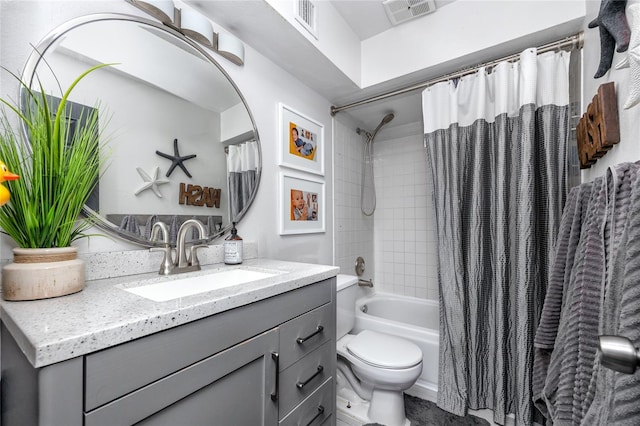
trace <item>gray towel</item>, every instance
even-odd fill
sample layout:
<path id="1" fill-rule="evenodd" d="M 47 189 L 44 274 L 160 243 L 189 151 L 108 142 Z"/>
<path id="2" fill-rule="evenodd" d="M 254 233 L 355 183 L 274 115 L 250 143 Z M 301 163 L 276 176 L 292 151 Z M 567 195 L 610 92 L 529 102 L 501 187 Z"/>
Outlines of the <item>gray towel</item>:
<path id="1" fill-rule="evenodd" d="M 151 236 L 152 229 L 154 225 L 158 220 L 158 219 L 157 215 L 150 215 L 147 220 L 145 225 L 144 234 L 145 239 L 150 240 Z"/>
<path id="2" fill-rule="evenodd" d="M 169 225 L 169 241 L 171 245 L 175 246 L 177 242 L 177 237 L 179 229 L 182 224 L 182 220 L 178 215 L 174 215 L 173 217 L 172 215 L 171 221 Z"/>
<path id="3" fill-rule="evenodd" d="M 608 373 L 600 373 L 597 351 L 597 337 L 602 331 L 605 320 L 613 315 L 615 288 L 619 267 L 616 262 L 627 248 L 629 237 L 624 235 L 628 220 L 634 216 L 630 203 L 633 188 L 640 166 L 632 163 L 625 163 L 609 169 L 606 176 L 573 190 L 570 195 L 563 216 L 554 263 L 550 275 L 550 281 L 541 318 L 534 342 L 535 350 L 533 390 L 534 401 L 546 417 L 556 425 L 602 424 L 592 404 L 601 407 L 605 400 L 602 390 L 603 381 Z"/>
<path id="4" fill-rule="evenodd" d="M 618 329 L 616 334 L 629 338 L 636 347 L 640 346 L 640 215 L 640 180 L 636 179 L 634 183 L 632 202 L 630 209 L 628 227 L 624 230 L 627 234 L 627 242 L 624 260 L 624 272 L 618 276 L 616 281 L 612 281 L 611 286 L 621 286 L 621 297 Z M 640 424 L 640 372 L 636 370 L 635 374 L 629 375 L 615 373 L 615 386 L 613 392 L 613 419 L 610 415 L 608 423 L 628 426 Z"/>
<path id="5" fill-rule="evenodd" d="M 617 224 L 617 229 L 623 229 L 619 239 L 619 248 L 614 255 L 610 278 L 605 290 L 600 334 L 622 335 L 630 339 L 636 347 L 640 346 L 640 273 L 640 188 L 640 174 L 636 172 L 620 183 L 624 191 L 629 191 L 628 204 L 619 206 L 625 219 Z M 584 418 L 584 425 L 607 424 L 631 426 L 640 424 L 640 407 L 637 401 L 640 399 L 640 373 L 629 375 L 619 373 L 601 366 L 598 358 L 595 367 L 597 373 L 592 383 L 594 394 L 593 402 Z"/>
<path id="6" fill-rule="evenodd" d="M 132 234 L 136 235 L 140 235 L 140 230 L 138 225 L 136 215 L 128 215 L 123 218 L 119 228 L 121 231 L 125 231 Z"/>
<path id="7" fill-rule="evenodd" d="M 534 349 L 535 353 L 532 378 L 532 394 L 535 405 L 546 417 L 551 418 L 546 404 L 555 405 L 554 391 L 547 398 L 543 391 L 546 383 L 548 388 L 557 389 L 558 374 L 547 375 L 551 357 L 556 341 L 560 319 L 561 308 L 564 302 L 577 247 L 581 232 L 592 184 L 588 183 L 574 188 L 569 193 L 561 221 L 556 247 L 556 253 L 552 268 L 541 317 L 534 340 Z"/>
<path id="8" fill-rule="evenodd" d="M 207 221 L 206 228 L 208 229 L 209 235 L 215 235 L 218 231 L 216 224 L 216 222 L 213 216 L 209 216 L 207 217 Z"/>

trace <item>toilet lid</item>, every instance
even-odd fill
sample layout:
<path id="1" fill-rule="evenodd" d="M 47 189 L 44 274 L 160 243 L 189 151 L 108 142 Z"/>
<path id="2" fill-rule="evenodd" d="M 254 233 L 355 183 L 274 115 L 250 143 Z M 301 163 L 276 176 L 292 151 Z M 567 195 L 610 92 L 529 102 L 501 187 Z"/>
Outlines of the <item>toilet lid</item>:
<path id="1" fill-rule="evenodd" d="M 366 363 L 373 366 L 391 369 L 399 369 L 412 367 L 418 365 L 422 360 L 422 352 L 419 347 L 412 342 L 401 338 L 368 330 L 364 330 L 347 343 L 347 350 L 354 356 Z"/>

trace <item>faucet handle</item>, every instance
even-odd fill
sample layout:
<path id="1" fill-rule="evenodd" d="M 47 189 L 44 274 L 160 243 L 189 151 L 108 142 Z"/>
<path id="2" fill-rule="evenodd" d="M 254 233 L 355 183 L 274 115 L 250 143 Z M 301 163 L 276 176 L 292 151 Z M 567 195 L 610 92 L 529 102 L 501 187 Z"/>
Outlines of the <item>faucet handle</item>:
<path id="1" fill-rule="evenodd" d="M 190 249 L 189 262 L 191 266 L 200 266 L 199 261 L 197 257 L 197 250 L 201 248 L 206 248 L 209 246 L 205 244 L 196 244 L 198 245 L 194 245 L 190 246 Z"/>
<path id="2" fill-rule="evenodd" d="M 159 274 L 163 275 L 167 275 L 171 274 L 174 268 L 173 251 L 169 243 L 164 243 L 162 247 L 150 247 L 150 252 L 158 251 L 162 251 L 164 254 L 160 267 Z"/>

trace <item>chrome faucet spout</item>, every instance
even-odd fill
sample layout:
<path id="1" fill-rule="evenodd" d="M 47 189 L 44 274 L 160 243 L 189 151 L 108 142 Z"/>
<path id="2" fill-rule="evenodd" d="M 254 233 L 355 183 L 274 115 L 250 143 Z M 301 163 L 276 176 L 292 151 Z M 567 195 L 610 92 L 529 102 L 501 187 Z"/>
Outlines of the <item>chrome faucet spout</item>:
<path id="1" fill-rule="evenodd" d="M 199 270 L 200 267 L 196 252 L 198 248 L 207 247 L 203 244 L 191 245 L 188 255 L 187 253 L 186 240 L 187 232 L 193 228 L 198 229 L 198 241 L 208 237 L 208 233 L 204 224 L 200 221 L 196 219 L 189 219 L 182 224 L 178 231 L 177 240 L 177 266 L 178 270 Z"/>
<path id="2" fill-rule="evenodd" d="M 163 222 L 158 222 L 154 223 L 151 232 L 150 240 L 153 242 L 159 242 L 159 237 L 163 247 L 152 247 L 149 251 L 161 251 L 165 253 L 160 267 L 159 274 L 164 275 L 168 275 L 172 273 L 175 266 L 172 249 L 169 242 L 169 233 L 167 225 Z"/>
<path id="3" fill-rule="evenodd" d="M 373 288 L 373 283 L 372 279 L 367 280 L 361 279 L 358 280 L 358 285 L 362 287 L 369 287 Z"/>

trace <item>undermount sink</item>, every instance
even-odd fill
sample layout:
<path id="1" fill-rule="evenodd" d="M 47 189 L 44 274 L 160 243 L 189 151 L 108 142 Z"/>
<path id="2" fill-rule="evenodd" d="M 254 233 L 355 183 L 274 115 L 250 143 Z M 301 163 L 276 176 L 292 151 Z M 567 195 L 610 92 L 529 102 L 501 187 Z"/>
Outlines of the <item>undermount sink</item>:
<path id="1" fill-rule="evenodd" d="M 267 271 L 259 269 L 247 268 L 234 268 L 236 269 L 210 271 L 212 272 L 182 278 L 172 279 L 176 276 L 164 277 L 158 277 L 148 280 L 130 283 L 120 286 L 123 290 L 157 302 L 162 302 L 189 296 L 268 278 L 285 273 L 284 271 Z"/>

